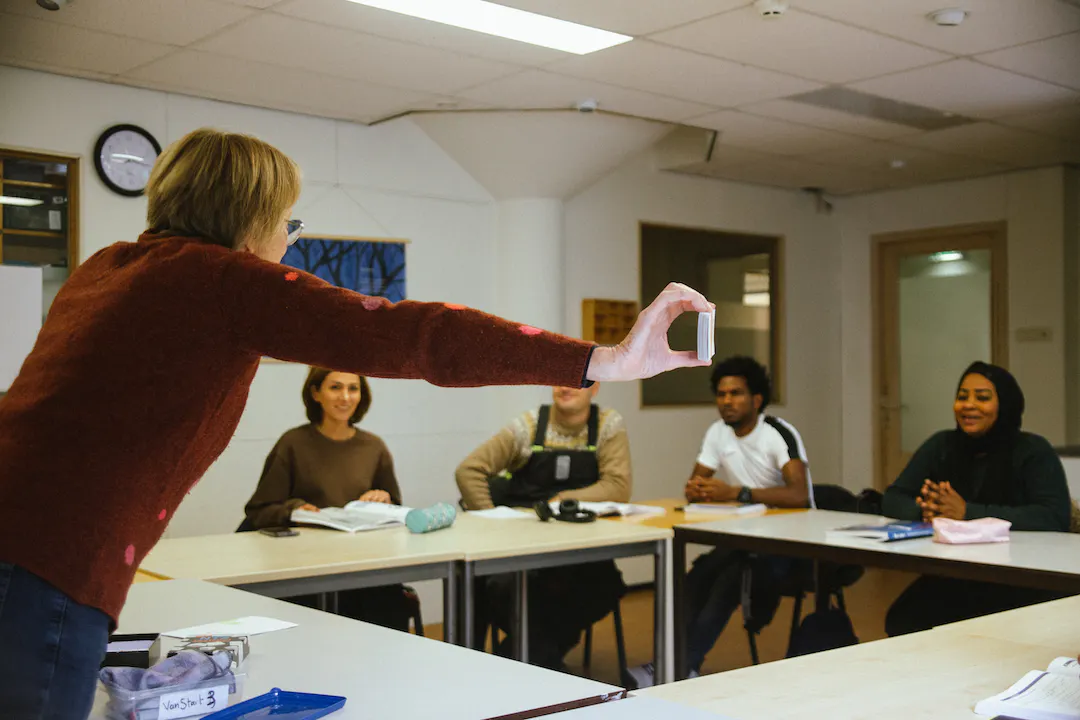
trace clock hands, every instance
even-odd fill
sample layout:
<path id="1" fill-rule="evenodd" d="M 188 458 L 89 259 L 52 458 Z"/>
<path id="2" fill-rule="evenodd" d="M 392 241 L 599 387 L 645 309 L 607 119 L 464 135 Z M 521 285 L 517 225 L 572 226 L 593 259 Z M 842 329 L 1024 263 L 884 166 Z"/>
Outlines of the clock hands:
<path id="1" fill-rule="evenodd" d="M 111 158 L 116 161 L 123 162 L 131 162 L 143 165 L 148 167 L 151 165 L 146 162 L 144 158 L 126 153 L 112 153 Z"/>

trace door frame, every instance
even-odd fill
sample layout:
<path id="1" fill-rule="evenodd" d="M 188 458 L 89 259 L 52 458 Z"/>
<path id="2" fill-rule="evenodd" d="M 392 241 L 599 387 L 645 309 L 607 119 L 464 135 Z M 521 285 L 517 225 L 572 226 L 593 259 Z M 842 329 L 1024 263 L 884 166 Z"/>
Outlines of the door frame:
<path id="1" fill-rule="evenodd" d="M 898 272 L 899 257 L 914 254 L 926 254 L 949 249 L 964 250 L 989 249 L 991 253 L 991 362 L 1008 368 L 1009 343 L 1007 222 L 999 221 L 876 234 L 872 236 L 871 293 L 872 383 L 871 399 L 874 470 L 874 486 L 882 492 L 894 480 L 885 476 L 886 457 L 885 418 L 887 412 L 898 412 L 899 397 L 891 398 L 888 390 L 899 387 L 899 359 L 894 347 L 898 340 L 899 293 L 894 284 L 891 288 L 885 281 L 886 271 Z"/>

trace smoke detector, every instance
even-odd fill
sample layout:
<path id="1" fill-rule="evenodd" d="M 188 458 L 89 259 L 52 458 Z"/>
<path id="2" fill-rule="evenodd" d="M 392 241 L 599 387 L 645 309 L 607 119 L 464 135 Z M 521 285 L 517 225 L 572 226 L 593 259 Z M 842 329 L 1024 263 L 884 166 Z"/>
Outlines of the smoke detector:
<path id="1" fill-rule="evenodd" d="M 788 0 L 755 0 L 754 7 L 761 16 L 770 18 L 779 16 L 785 13 L 788 9 L 789 5 Z"/>
<path id="2" fill-rule="evenodd" d="M 947 8 L 932 12 L 927 17 L 939 26 L 948 27 L 953 27 L 958 26 L 966 19 L 967 13 L 965 10 L 957 8 Z"/>

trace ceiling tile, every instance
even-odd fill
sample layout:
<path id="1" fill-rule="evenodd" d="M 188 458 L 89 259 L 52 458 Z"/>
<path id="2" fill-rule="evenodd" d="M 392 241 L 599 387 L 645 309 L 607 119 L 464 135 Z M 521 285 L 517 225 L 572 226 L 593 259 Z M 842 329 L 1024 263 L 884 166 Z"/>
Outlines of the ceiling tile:
<path id="1" fill-rule="evenodd" d="M 1035 134 L 1025 130 L 1004 127 L 985 122 L 925 133 L 897 140 L 899 144 L 911 145 L 938 152 L 973 157 L 1020 167 L 1035 167 L 1063 163 L 1068 159 L 1069 141 Z"/>
<path id="2" fill-rule="evenodd" d="M 0 62 L 11 62 L 15 64 L 34 64 L 88 71 L 109 75 L 120 73 L 160 57 L 172 51 L 173 47 L 25 17 L 0 13 Z"/>
<path id="3" fill-rule="evenodd" d="M 825 150 L 803 156 L 806 160 L 823 163 L 865 168 L 896 177 L 899 185 L 908 185 L 925 178 L 927 182 L 940 180 L 947 175 L 954 177 L 974 177 L 1009 170 L 1010 166 L 994 162 L 883 142 L 867 142 L 863 144 Z M 892 167 L 893 161 L 900 161 L 904 164 L 896 169 Z"/>
<path id="4" fill-rule="evenodd" d="M 741 107 L 744 112 L 870 138 L 886 139 L 916 132 L 916 130 L 906 126 L 790 100 L 780 99 Z"/>
<path id="5" fill-rule="evenodd" d="M 214 0 L 217 2 L 236 5 L 241 5 L 255 8 L 264 9 L 272 7 L 277 4 L 281 3 L 284 0 Z"/>
<path id="6" fill-rule="evenodd" d="M 422 94 L 324 75 L 304 70 L 284 68 L 199 51 L 183 50 L 145 66 L 121 78 L 134 84 L 190 93 L 201 96 L 330 117 L 368 121 L 397 112 L 424 98 Z"/>
<path id="7" fill-rule="evenodd" d="M 948 55 L 793 9 L 778 18 L 763 18 L 754 8 L 745 8 L 706 19 L 655 35 L 652 40 L 694 51 L 823 82 L 842 83 L 918 67 L 949 59 Z"/>
<path id="8" fill-rule="evenodd" d="M 763 185 L 784 187 L 792 189 L 819 188 L 830 195 L 844 195 L 856 192 L 864 192 L 887 187 L 889 178 L 883 174 L 863 169 L 824 165 L 807 161 L 801 158 L 771 158 L 744 164 L 711 164 L 693 169 L 694 173 L 712 177 Z"/>
<path id="9" fill-rule="evenodd" d="M 144 40 L 175 45 L 185 45 L 249 16 L 253 11 L 241 7 L 203 0 L 98 0 L 94 2 L 75 2 L 58 12 L 47 11 L 27 0 L 0 0 L 0 12 L 11 12 L 40 20 Z"/>
<path id="10" fill-rule="evenodd" d="M 755 149 L 780 155 L 796 155 L 814 152 L 825 148 L 864 143 L 862 139 L 813 127 L 760 117 L 733 110 L 726 110 L 690 120 L 689 124 L 720 131 L 719 142 L 734 146 Z"/>
<path id="11" fill-rule="evenodd" d="M 437 49 L 408 44 L 342 29 L 325 26 L 271 13 L 263 13 L 196 44 L 197 49 L 259 62 L 305 69 L 323 74 L 393 86 L 429 93 L 453 94 L 458 90 L 516 72 L 517 67 Z"/>
<path id="12" fill-rule="evenodd" d="M 617 85 L 719 107 L 730 107 L 809 91 L 818 88 L 820 84 L 765 70 L 750 67 L 644 41 L 635 41 L 588 55 L 561 61 L 549 67 L 554 72 L 599 80 Z"/>
<path id="13" fill-rule="evenodd" d="M 564 52 L 454 27 L 342 0 L 286 0 L 273 8 L 273 12 L 336 27 L 435 48 L 522 65 L 538 66 L 568 57 Z"/>
<path id="14" fill-rule="evenodd" d="M 996 122 L 1004 125 L 1026 129 L 1046 135 L 1072 140 L 1080 140 L 1080 104 L 1068 107 L 1036 113 L 1002 118 Z"/>
<path id="15" fill-rule="evenodd" d="M 976 59 L 990 65 L 1080 90 L 1080 32 L 1054 38 L 977 56 Z"/>
<path id="16" fill-rule="evenodd" d="M 963 59 L 851 84 L 851 88 L 865 92 L 977 118 L 991 118 L 1028 112 L 1080 102 L 1079 92 Z"/>
<path id="17" fill-rule="evenodd" d="M 711 112 L 712 107 L 605 84 L 598 81 L 564 76 L 537 70 L 524 72 L 477 86 L 459 93 L 464 97 L 480 101 L 494 107 L 509 108 L 573 108 L 579 101 L 591 98 L 597 100 L 601 109 L 642 117 L 676 122 Z"/>
<path id="18" fill-rule="evenodd" d="M 565 20 L 638 37 L 696 20 L 715 14 L 750 4 L 750 0 L 642 0 L 636 1 L 621 0 L 499 0 L 499 4 L 505 5 Z"/>
<path id="19" fill-rule="evenodd" d="M 1060 0 L 965 0 L 951 3 L 943 0 L 800 0 L 797 8 L 849 24 L 878 31 L 886 35 L 958 55 L 976 54 L 1055 36 L 1080 29 L 1080 7 Z M 970 14 L 959 27 L 939 27 L 927 17 L 931 11 L 958 5 Z"/>

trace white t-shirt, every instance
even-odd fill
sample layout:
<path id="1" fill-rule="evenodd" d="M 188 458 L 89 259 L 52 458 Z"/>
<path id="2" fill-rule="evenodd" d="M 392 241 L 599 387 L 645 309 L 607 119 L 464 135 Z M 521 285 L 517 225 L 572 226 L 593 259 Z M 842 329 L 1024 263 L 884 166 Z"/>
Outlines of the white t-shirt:
<path id="1" fill-rule="evenodd" d="M 782 469 L 790 460 L 800 459 L 807 465 L 807 481 L 812 505 L 812 487 L 807 456 L 801 437 L 795 428 L 784 420 L 760 414 L 756 428 L 746 437 L 737 437 L 734 430 L 722 421 L 715 422 L 707 431 L 697 460 L 698 464 L 713 469 L 716 477 L 732 485 L 753 488 L 783 487 Z"/>

